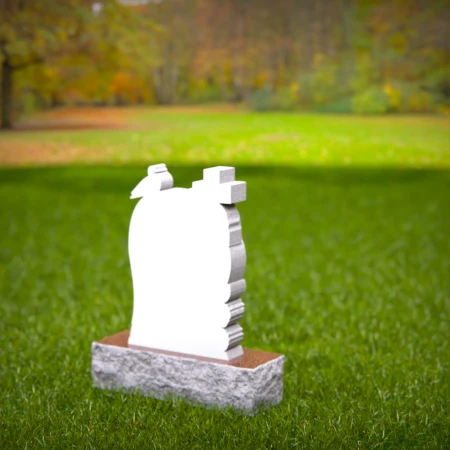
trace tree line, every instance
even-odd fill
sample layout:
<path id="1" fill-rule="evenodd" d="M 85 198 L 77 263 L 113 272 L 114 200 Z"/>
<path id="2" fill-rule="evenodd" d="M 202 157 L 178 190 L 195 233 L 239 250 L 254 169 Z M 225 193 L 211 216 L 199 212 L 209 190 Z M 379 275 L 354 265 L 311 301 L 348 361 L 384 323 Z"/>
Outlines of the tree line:
<path id="1" fill-rule="evenodd" d="M 319 111 L 367 113 L 448 111 L 450 106 L 450 41 L 447 37 L 450 23 L 450 8 L 447 0 L 107 0 L 103 1 L 81 0 L 1 0 L 0 5 L 1 108 L 3 128 L 11 126 L 15 114 L 41 108 L 63 105 L 170 104 L 212 102 L 246 102 L 255 110 L 281 110 L 310 109 Z"/>

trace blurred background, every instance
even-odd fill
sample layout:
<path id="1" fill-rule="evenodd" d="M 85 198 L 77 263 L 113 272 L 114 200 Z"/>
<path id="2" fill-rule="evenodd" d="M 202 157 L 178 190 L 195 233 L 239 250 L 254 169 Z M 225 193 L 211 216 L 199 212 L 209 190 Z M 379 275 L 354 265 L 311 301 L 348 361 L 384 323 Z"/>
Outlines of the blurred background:
<path id="1" fill-rule="evenodd" d="M 450 1 L 446 0 L 0 0 L 1 126 L 0 145 L 0 448 L 275 448 L 449 448 L 450 436 L 450 276 Z M 243 346 L 286 354 L 284 403 L 253 418 L 117 393 L 100 392 L 92 388 L 90 373 L 90 342 L 129 328 L 133 303 L 127 244 L 128 226 L 135 202 L 128 199 L 131 191 L 146 174 L 149 164 L 166 163 L 178 187 L 190 187 L 206 166 L 227 165 L 236 167 L 236 179 L 247 181 L 247 201 L 238 205 L 247 253 Z"/>
<path id="2" fill-rule="evenodd" d="M 448 112 L 450 107 L 450 40 L 448 36 L 450 9 L 446 0 L 247 0 L 122 0 L 112 1 L 70 0 L 63 2 L 51 0 L 1 0 L 0 57 L 2 61 L 2 127 L 6 128 L 23 115 L 37 110 L 63 106 L 170 105 L 228 102 L 243 103 L 253 110 L 309 110 L 322 112 L 367 114 Z"/>

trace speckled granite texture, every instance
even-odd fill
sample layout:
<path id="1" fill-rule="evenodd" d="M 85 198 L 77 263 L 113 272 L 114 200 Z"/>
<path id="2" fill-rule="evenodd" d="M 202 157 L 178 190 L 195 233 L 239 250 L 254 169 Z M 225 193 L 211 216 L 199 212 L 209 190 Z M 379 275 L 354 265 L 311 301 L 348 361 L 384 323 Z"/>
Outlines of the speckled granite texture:
<path id="1" fill-rule="evenodd" d="M 92 366 L 91 371 L 95 386 L 102 389 L 130 391 L 137 391 L 146 396 L 161 399 L 169 395 L 186 399 L 190 402 L 213 408 L 218 408 L 230 406 L 250 415 L 257 413 L 260 408 L 266 408 L 281 402 L 283 394 L 283 378 L 284 356 L 271 353 L 245 349 L 246 354 L 241 362 L 226 364 L 179 355 L 130 348 L 126 345 L 112 344 L 107 338 L 99 342 L 92 342 Z M 122 332 L 112 337 L 116 337 L 127 332 Z"/>

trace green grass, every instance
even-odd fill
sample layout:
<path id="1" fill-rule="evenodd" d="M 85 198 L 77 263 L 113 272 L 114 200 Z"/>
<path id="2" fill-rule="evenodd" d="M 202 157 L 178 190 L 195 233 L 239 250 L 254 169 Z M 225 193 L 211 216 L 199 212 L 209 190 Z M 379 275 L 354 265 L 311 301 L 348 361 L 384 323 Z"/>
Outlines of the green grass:
<path id="1" fill-rule="evenodd" d="M 295 445 L 316 448 L 443 448 L 449 444 L 449 286 L 450 172 L 341 169 L 238 168 L 239 177 L 248 181 L 248 201 L 240 207 L 248 256 L 245 332 L 245 346 L 286 353 L 284 403 L 251 419 L 231 412 L 211 412 L 179 402 L 165 402 L 92 389 L 90 375 L 90 341 L 129 327 L 132 305 L 132 292 L 127 256 L 127 227 L 133 204 L 126 195 L 142 176 L 143 168 L 16 169 L 0 171 L 1 220 L 0 388 L 1 447 L 160 448 L 289 448 Z M 173 167 L 176 182 L 184 186 L 201 175 L 200 168 Z"/>
<path id="2" fill-rule="evenodd" d="M 135 126 L 134 130 L 108 130 L 17 132 L 0 134 L 0 146 L 32 143 L 37 146 L 53 145 L 52 150 L 56 152 L 60 148 L 85 150 L 81 157 L 74 156 L 74 162 L 81 163 L 90 155 L 102 164 L 139 164 L 162 160 L 169 164 L 196 164 L 216 161 L 222 164 L 321 166 L 356 166 L 411 167 L 450 167 L 450 119 L 442 117 L 374 117 L 328 116 L 297 114 L 259 114 L 243 112 L 200 112 L 193 114 L 188 111 L 148 109 L 130 111 L 126 117 L 128 125 Z"/>
<path id="3" fill-rule="evenodd" d="M 248 255 L 244 346 L 286 354 L 284 402 L 251 418 L 230 411 L 210 411 L 175 400 L 164 402 L 132 395 L 94 390 L 90 376 L 90 345 L 93 340 L 129 328 L 132 309 L 132 288 L 127 252 L 127 230 L 134 203 L 127 195 L 145 173 L 146 165 L 0 169 L 0 448 L 212 448 L 216 449 L 309 448 L 431 449 L 450 447 L 450 237 L 450 170 L 403 167 L 387 168 L 375 160 L 363 168 L 353 161 L 349 167 L 315 167 L 311 164 L 281 164 L 252 166 L 236 162 L 238 178 L 248 181 L 248 201 L 239 205 Z M 411 131 L 400 121 L 382 122 L 385 130 L 392 129 L 392 139 L 387 132 L 379 137 L 394 146 L 397 140 L 410 144 L 445 156 L 444 131 L 425 132 L 434 119 Z M 167 137 L 167 142 L 178 142 L 181 152 L 170 168 L 177 186 L 187 186 L 200 177 L 203 165 L 182 156 L 182 134 Z M 108 131 L 35 133 L 36 139 L 92 139 L 91 145 L 100 149 Z M 236 136 L 229 117 L 229 143 L 251 136 L 251 122 L 242 123 L 236 114 Z M 304 118 L 286 115 L 286 132 L 293 121 L 316 120 L 316 127 L 308 128 L 310 142 L 321 139 L 320 118 Z M 357 133 L 346 119 L 323 118 L 338 135 Z M 271 130 L 271 123 L 284 124 L 282 115 L 263 115 L 246 118 Z M 0 136 L 15 142 L 32 133 L 14 133 Z M 208 117 L 193 118 L 186 136 Z"/>

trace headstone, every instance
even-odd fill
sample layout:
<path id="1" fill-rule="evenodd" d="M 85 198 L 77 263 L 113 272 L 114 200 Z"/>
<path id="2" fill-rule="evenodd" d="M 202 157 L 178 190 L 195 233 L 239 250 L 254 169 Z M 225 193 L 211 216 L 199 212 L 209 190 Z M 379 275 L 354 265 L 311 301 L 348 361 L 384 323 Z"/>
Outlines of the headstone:
<path id="1" fill-rule="evenodd" d="M 92 375 L 96 386 L 107 389 L 137 390 L 146 395 L 158 398 L 174 395 L 210 407 L 232 406 L 250 414 L 255 413 L 260 406 L 265 407 L 279 403 L 282 399 L 284 355 L 246 349 L 241 346 L 243 331 L 239 323 L 244 313 L 243 295 L 246 289 L 245 279 L 246 251 L 242 236 L 240 216 L 235 203 L 246 201 L 246 183 L 235 179 L 235 168 L 222 166 L 204 169 L 203 180 L 195 181 L 190 189 L 173 187 L 173 178 L 163 163 L 148 167 L 148 174 L 131 193 L 131 199 L 140 198 L 132 215 L 129 233 L 129 253 L 133 283 L 134 301 L 131 330 L 119 333 L 92 344 Z"/>

